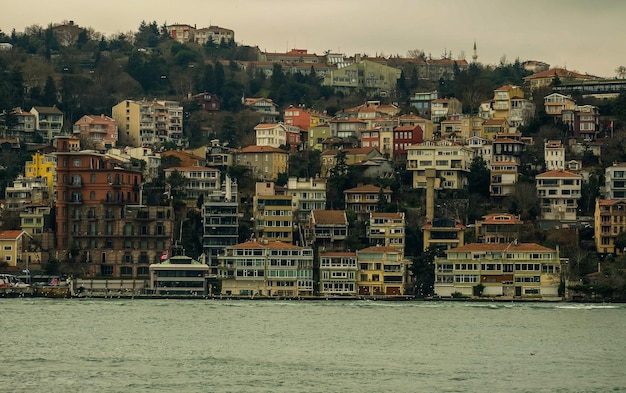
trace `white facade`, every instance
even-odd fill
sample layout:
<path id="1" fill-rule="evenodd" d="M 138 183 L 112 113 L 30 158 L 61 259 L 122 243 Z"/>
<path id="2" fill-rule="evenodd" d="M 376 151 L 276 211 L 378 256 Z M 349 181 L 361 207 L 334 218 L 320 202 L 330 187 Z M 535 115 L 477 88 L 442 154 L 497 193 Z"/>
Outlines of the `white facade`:
<path id="1" fill-rule="evenodd" d="M 275 124 L 259 124 L 254 128 L 256 137 L 256 146 L 270 146 L 276 148 L 287 145 L 287 127 L 283 124 L 277 123 Z"/>
<path id="2" fill-rule="evenodd" d="M 549 140 L 544 143 L 544 153 L 546 169 L 547 171 L 560 170 L 565 170 L 565 148 L 562 143 L 558 140 Z"/>
<path id="3" fill-rule="evenodd" d="M 571 221 L 576 220 L 577 214 L 577 205 L 578 201 L 581 197 L 582 176 L 574 173 L 563 171 L 549 171 L 536 176 L 536 186 L 538 195 L 540 199 L 541 215 L 541 219 L 546 220 Z"/>

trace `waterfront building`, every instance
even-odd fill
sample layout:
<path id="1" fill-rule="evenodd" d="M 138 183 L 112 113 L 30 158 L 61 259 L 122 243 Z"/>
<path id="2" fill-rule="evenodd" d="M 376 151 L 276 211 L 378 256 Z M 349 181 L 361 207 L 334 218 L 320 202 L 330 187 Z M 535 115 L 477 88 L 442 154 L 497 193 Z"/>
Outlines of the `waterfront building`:
<path id="1" fill-rule="evenodd" d="M 222 295 L 255 296 L 273 296 L 286 297 L 309 296 L 314 294 L 313 271 L 313 249 L 306 247 L 300 247 L 280 242 L 250 241 L 225 248 L 224 254 L 219 256 L 218 278 L 222 280 Z"/>
<path id="2" fill-rule="evenodd" d="M 357 283 L 359 295 L 369 296 L 378 295 L 403 295 L 406 282 L 408 261 L 404 260 L 402 252 L 393 248 L 376 245 L 357 251 L 358 273 Z"/>
<path id="3" fill-rule="evenodd" d="M 321 252 L 319 256 L 320 262 L 320 283 L 319 292 L 320 296 L 353 296 L 357 295 L 357 277 L 358 271 L 357 256 L 357 252 L 326 251 L 328 252 Z"/>
<path id="4" fill-rule="evenodd" d="M 435 295 L 441 297 L 451 297 L 457 294 L 465 296 L 488 296 L 497 297 L 501 296 L 522 298 L 543 299 L 560 299 L 559 288 L 561 280 L 561 262 L 558 251 L 533 243 L 521 243 L 515 241 L 508 243 L 473 243 L 446 250 L 444 257 L 435 257 Z"/>
<path id="5" fill-rule="evenodd" d="M 155 294 L 159 295 L 184 294 L 208 295 L 210 286 L 208 280 L 210 278 L 209 271 L 209 266 L 191 258 L 183 255 L 178 255 L 164 260 L 157 263 L 150 264 L 149 268 L 150 282 L 150 290 Z"/>
<path id="6" fill-rule="evenodd" d="M 30 244 L 32 238 L 25 231 L 21 230 L 4 230 L 0 231 L 0 261 L 6 263 L 7 266 L 11 267 L 26 268 L 22 266 L 23 258 L 28 251 L 28 247 Z"/>
<path id="7" fill-rule="evenodd" d="M 57 142 L 57 172 L 58 180 L 56 184 L 56 258 L 78 261 L 85 274 L 94 277 L 148 277 L 148 267 L 151 262 L 158 261 L 163 252 L 170 249 L 173 233 L 173 215 L 171 206 L 145 206 L 140 199 L 141 171 L 112 157 L 75 147 L 77 142 L 68 137 L 58 137 Z"/>

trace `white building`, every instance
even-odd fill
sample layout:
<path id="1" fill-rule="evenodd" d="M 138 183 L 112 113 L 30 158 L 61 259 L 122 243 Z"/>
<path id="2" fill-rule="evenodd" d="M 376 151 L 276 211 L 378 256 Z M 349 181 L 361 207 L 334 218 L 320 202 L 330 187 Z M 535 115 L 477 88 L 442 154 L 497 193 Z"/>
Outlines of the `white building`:
<path id="1" fill-rule="evenodd" d="M 577 174 L 561 170 L 555 170 L 536 175 L 536 186 L 539 199 L 540 197 L 541 217 L 544 220 L 569 221 L 575 221 L 577 217 L 577 205 L 578 201 L 581 197 L 582 176 Z"/>
<path id="2" fill-rule="evenodd" d="M 544 143 L 544 153 L 546 169 L 547 171 L 560 170 L 565 170 L 565 148 L 560 140 L 549 140 Z"/>

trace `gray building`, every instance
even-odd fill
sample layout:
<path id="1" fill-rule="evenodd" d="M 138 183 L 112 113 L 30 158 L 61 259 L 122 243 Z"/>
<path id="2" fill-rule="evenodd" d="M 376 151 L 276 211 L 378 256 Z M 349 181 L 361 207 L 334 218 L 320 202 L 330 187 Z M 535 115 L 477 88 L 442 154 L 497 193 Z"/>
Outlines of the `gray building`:
<path id="1" fill-rule="evenodd" d="M 205 200 L 202 208 L 203 226 L 203 250 L 206 258 L 205 262 L 209 265 L 212 274 L 217 274 L 217 256 L 223 251 L 225 247 L 236 245 L 239 240 L 239 221 L 238 198 L 238 187 L 236 181 L 232 179 L 227 175 L 219 190 L 212 192 Z"/>

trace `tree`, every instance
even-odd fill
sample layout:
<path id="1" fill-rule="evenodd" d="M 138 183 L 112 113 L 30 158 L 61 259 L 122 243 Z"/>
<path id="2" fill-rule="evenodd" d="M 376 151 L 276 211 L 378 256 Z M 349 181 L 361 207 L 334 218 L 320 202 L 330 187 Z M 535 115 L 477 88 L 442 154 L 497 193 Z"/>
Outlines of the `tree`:
<path id="1" fill-rule="evenodd" d="M 622 66 L 624 65 L 617 67 L 615 71 L 618 78 L 621 79 L 626 79 L 626 66 Z"/>
<path id="2" fill-rule="evenodd" d="M 445 255 L 442 249 L 434 247 L 430 247 L 420 255 L 413 258 L 411 268 L 413 276 L 414 294 L 417 297 L 425 297 L 434 295 L 434 262 L 436 257 L 441 257 Z"/>
<path id="3" fill-rule="evenodd" d="M 57 89 L 56 85 L 52 76 L 48 76 L 48 77 L 44 86 L 43 95 L 42 99 L 44 105 L 49 106 L 53 106 L 57 104 Z"/>
<path id="4" fill-rule="evenodd" d="M 490 172 L 485 161 L 481 156 L 477 156 L 471 162 L 468 175 L 468 192 L 477 194 L 488 199 L 490 195 Z"/>

